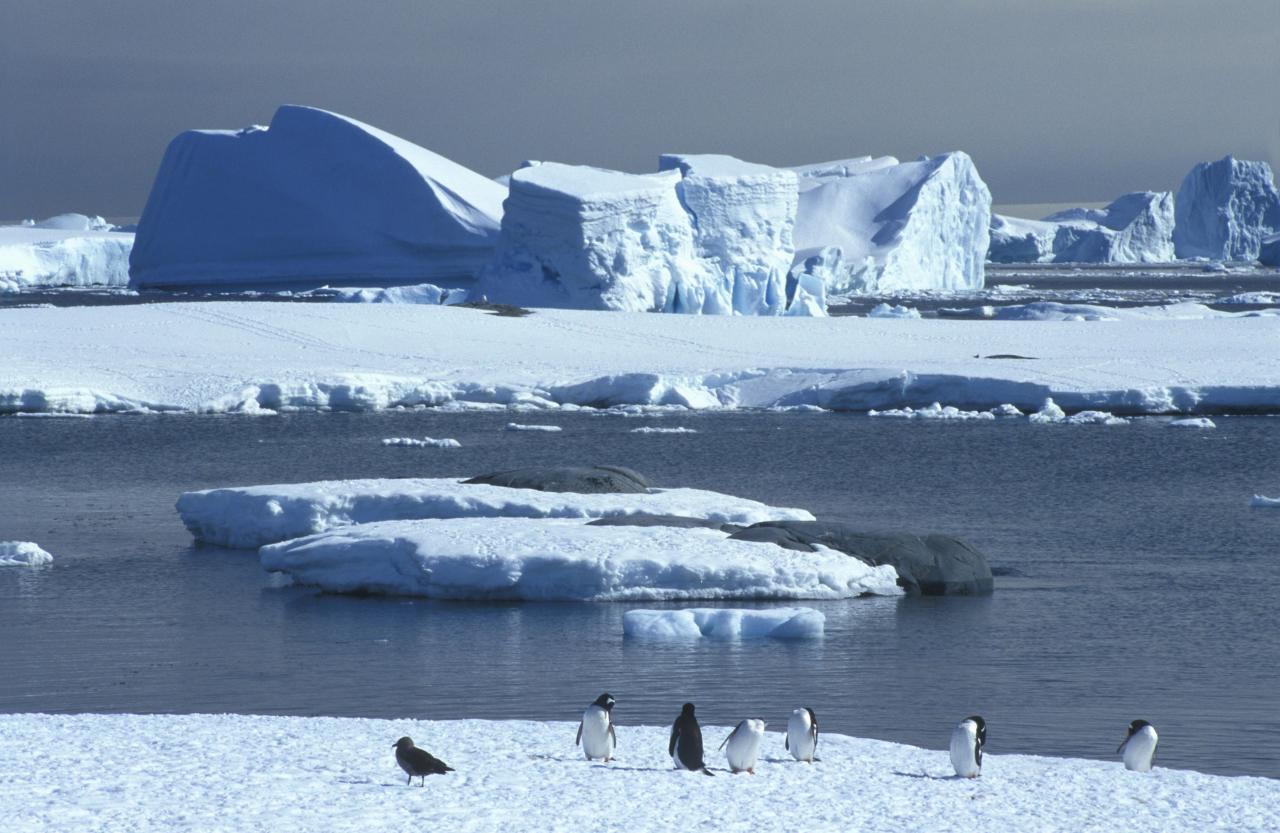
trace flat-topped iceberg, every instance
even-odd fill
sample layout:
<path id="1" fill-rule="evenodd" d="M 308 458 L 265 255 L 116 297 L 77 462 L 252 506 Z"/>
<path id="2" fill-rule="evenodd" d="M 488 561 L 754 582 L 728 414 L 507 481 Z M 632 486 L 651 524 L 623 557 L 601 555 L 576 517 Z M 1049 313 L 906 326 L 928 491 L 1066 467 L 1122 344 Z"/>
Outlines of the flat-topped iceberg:
<path id="1" fill-rule="evenodd" d="M 505 189 L 495 182 L 415 144 L 345 116 L 308 107 L 281 106 L 269 126 L 234 130 L 193 130 L 178 135 L 166 151 L 141 218 L 131 259 L 132 283 L 138 287 L 318 284 L 339 280 L 350 283 L 414 283 L 471 278 L 490 257 L 497 237 Z"/>
<path id="2" fill-rule="evenodd" d="M 669 610 L 629 610 L 624 615 L 624 635 L 629 638 L 666 640 L 707 638 L 733 640 L 762 638 L 791 639 L 821 638 L 824 634 L 825 616 L 820 611 L 805 607 L 788 607 L 764 609 L 709 608 L 693 608 Z"/>
<path id="3" fill-rule="evenodd" d="M 1134 192 L 1121 196 L 1103 208 L 1073 208 L 1053 214 L 1039 221 L 993 214 L 991 221 L 991 237 L 988 258 L 993 262 L 1160 263 L 1173 261 L 1174 198 L 1169 192 Z"/>
<path id="4" fill-rule="evenodd" d="M 186 528 L 201 542 L 237 548 L 253 548 L 338 527 L 384 520 L 521 517 L 586 519 L 641 514 L 674 515 L 745 524 L 768 520 L 808 520 L 814 517 L 806 510 L 768 506 L 760 502 L 704 490 L 683 488 L 655 489 L 639 494 L 581 494 L 464 483 L 457 479 L 439 478 L 431 479 L 368 479 L 227 488 L 183 493 L 176 506 Z"/>
<path id="5" fill-rule="evenodd" d="M 468 600 L 599 601 L 706 599 L 843 599 L 868 594 L 898 595 L 897 572 L 892 566 L 875 567 L 833 550 L 796 552 L 765 543 L 732 540 L 718 529 L 586 525 L 579 519 L 457 518 L 448 520 L 394 521 L 358 525 L 262 547 L 259 555 L 264 569 L 286 573 L 297 583 L 335 592 L 366 592 Z"/>
<path id="6" fill-rule="evenodd" d="M 828 276 L 827 292 L 867 292 L 922 289 L 961 290 L 981 289 L 984 284 L 984 263 L 988 252 L 991 196 L 970 158 L 960 151 L 895 165 L 879 165 L 870 160 L 858 164 L 805 166 L 812 169 L 801 175 L 801 191 L 794 235 L 796 254 L 794 271 L 816 273 L 807 262 L 822 251 Z"/>
<path id="7" fill-rule="evenodd" d="M 134 243 L 134 233 L 121 231 L 100 218 L 77 214 L 65 214 L 42 221 L 0 227 L 0 292 L 52 287 L 125 287 L 129 281 L 129 256 Z"/>
<path id="8" fill-rule="evenodd" d="M 1176 223 L 1173 236 L 1178 258 L 1204 258 L 1229 261 L 1258 259 L 1263 239 L 1280 231 L 1280 194 L 1275 187 L 1271 168 L 1266 162 L 1238 160 L 1229 155 L 1217 161 L 1197 164 L 1185 177 L 1177 193 L 1176 206 Z"/>

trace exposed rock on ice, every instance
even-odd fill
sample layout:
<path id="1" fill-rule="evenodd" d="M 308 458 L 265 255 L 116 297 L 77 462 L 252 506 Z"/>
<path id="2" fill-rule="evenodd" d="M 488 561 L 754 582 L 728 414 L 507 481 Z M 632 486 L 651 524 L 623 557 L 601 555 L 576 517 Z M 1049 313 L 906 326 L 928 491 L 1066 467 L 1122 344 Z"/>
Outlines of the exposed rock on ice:
<path id="1" fill-rule="evenodd" d="M 743 524 L 776 519 L 813 519 L 806 510 L 766 506 L 760 502 L 697 489 L 655 489 L 639 494 L 591 494 L 552 492 L 464 482 L 452 479 L 369 479 L 228 488 L 183 493 L 176 504 L 183 522 L 197 540 L 221 546 L 249 548 L 345 526 L 386 520 L 478 518 L 566 518 L 585 519 L 633 514 L 679 515 Z"/>
<path id="2" fill-rule="evenodd" d="M 0 567 L 9 566 L 40 566 L 52 563 L 53 557 L 35 543 L 22 541 L 0 541 Z"/>
<path id="3" fill-rule="evenodd" d="M 994 262 L 1009 263 L 1019 262 L 1160 263 L 1174 261 L 1175 253 L 1172 239 L 1174 224 L 1174 198 L 1169 192 L 1133 192 L 1120 197 L 1102 209 L 1075 208 L 1053 214 L 1039 221 L 992 214 L 989 259 Z"/>
<path id="4" fill-rule="evenodd" d="M 805 639 L 820 638 L 824 635 L 825 615 L 816 609 L 803 607 L 764 609 L 694 608 L 667 610 L 629 610 L 624 615 L 624 635 L 629 638 L 669 640 L 708 638 L 729 640 L 766 638 L 785 639 Z"/>
<path id="5" fill-rule="evenodd" d="M 1258 259 L 1263 239 L 1280 231 L 1280 195 L 1275 187 L 1271 168 L 1266 162 L 1238 160 L 1229 155 L 1220 160 L 1198 164 L 1186 175 L 1178 191 L 1176 202 L 1176 224 L 1173 237 L 1178 258 L 1206 258 L 1219 261 L 1253 260 Z"/>
<path id="6" fill-rule="evenodd" d="M 129 280 L 128 262 L 135 235 L 119 231 L 101 219 L 68 213 L 40 222 L 30 222 L 14 226 L 0 226 L 0 293 L 49 287 L 126 286 Z"/>
<path id="7" fill-rule="evenodd" d="M 832 163 L 812 167 L 801 176 L 801 193 L 795 229 L 796 264 L 800 264 L 829 247 L 837 247 L 840 255 L 838 261 L 830 250 L 823 257 L 822 269 L 834 273 L 826 292 L 867 292 L 916 289 L 977 290 L 984 285 L 984 267 L 989 241 L 991 195 L 967 154 L 955 152 L 917 161 L 865 170 L 854 166 L 843 169 Z"/>
<path id="8" fill-rule="evenodd" d="M 660 157 L 659 170 L 678 170 L 682 176 L 676 190 L 693 226 L 696 253 L 704 261 L 709 283 L 702 305 L 701 312 L 727 314 L 735 312 L 744 315 L 781 313 L 786 305 L 786 278 L 794 256 L 793 232 L 798 202 L 797 176 L 793 171 L 755 164 L 722 155 L 665 154 Z"/>
<path id="9" fill-rule="evenodd" d="M 589 526 L 580 520 L 500 518 L 463 518 L 450 520 L 394 521 L 358 525 L 263 547 L 259 552 L 264 569 L 287 573 L 297 583 L 336 592 L 371 592 L 439 598 L 480 600 L 597 601 L 709 599 L 842 599 L 868 594 L 892 595 L 899 592 L 893 567 L 874 567 L 831 550 L 788 552 L 768 544 L 733 540 L 718 530 L 662 527 Z"/>
<path id="10" fill-rule="evenodd" d="M 1209 418 L 1199 417 L 1201 418 L 1182 418 L 1171 420 L 1166 423 L 1167 427 L 1173 428 L 1190 429 L 1211 429 L 1216 428 L 1216 424 Z"/>
<path id="11" fill-rule="evenodd" d="M 307 284 L 315 285 L 339 279 L 352 283 L 407 283 L 472 277 L 491 255 L 497 235 L 505 190 L 495 182 L 410 142 L 347 117 L 308 107 L 279 107 L 269 128 L 183 132 L 169 144 L 141 218 L 131 260 L 132 283 L 138 287 Z"/>
<path id="12" fill-rule="evenodd" d="M 458 440 L 450 438 L 433 438 L 429 437 L 417 438 L 399 437 L 401 438 L 385 438 L 381 440 L 381 445 L 390 446 L 422 447 L 445 448 L 458 448 L 462 446 Z"/>

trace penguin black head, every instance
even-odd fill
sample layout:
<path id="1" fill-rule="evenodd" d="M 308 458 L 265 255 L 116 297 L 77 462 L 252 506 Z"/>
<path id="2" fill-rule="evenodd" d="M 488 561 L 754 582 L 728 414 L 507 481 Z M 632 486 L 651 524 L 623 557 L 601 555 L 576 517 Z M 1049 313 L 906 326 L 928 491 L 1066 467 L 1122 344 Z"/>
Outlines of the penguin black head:
<path id="1" fill-rule="evenodd" d="M 690 703 L 685 703 L 682 708 L 681 716 L 687 716 L 692 717 L 694 716 L 695 708 L 694 704 Z"/>
<path id="2" fill-rule="evenodd" d="M 1128 729 L 1128 735 L 1131 736 L 1134 734 L 1151 725 L 1148 721 L 1142 719 L 1138 719 L 1130 722 Z"/>
<path id="3" fill-rule="evenodd" d="M 616 702 L 614 698 L 609 693 L 605 692 L 600 695 L 593 703 L 609 712 L 612 709 Z"/>
<path id="4" fill-rule="evenodd" d="M 407 736 L 403 736 L 392 746 L 398 750 L 401 750 L 414 748 L 415 745 L 413 740 Z"/>

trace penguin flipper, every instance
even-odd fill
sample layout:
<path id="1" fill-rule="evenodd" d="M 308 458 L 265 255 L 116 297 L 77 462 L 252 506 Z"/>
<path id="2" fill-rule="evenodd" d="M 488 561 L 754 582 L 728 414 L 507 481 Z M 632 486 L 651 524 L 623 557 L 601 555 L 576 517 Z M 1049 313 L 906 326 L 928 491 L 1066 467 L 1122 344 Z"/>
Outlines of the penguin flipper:
<path id="1" fill-rule="evenodd" d="M 676 746 L 679 735 L 678 725 L 673 725 L 669 743 L 669 748 L 668 755 L 675 755 Z"/>
<path id="2" fill-rule="evenodd" d="M 738 728 L 735 728 L 722 742 L 718 749 L 723 749 L 726 744 L 737 734 Z"/>
<path id="3" fill-rule="evenodd" d="M 612 741 L 614 747 L 616 748 L 617 744 L 616 734 L 615 730 L 614 725 L 610 719 L 610 721 L 608 729 L 608 733 Z"/>
<path id="4" fill-rule="evenodd" d="M 789 733 L 784 739 L 784 749 L 789 752 Z"/>

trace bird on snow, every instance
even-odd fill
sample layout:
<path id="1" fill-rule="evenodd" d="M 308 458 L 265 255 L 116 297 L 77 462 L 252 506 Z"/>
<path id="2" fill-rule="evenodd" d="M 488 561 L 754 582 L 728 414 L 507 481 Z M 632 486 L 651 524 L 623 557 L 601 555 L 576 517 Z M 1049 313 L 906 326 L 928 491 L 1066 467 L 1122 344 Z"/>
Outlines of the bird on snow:
<path id="1" fill-rule="evenodd" d="M 796 760 L 811 763 L 815 760 L 816 748 L 818 740 L 818 723 L 814 712 L 811 708 L 805 707 L 793 711 L 788 723 L 785 747 Z"/>
<path id="2" fill-rule="evenodd" d="M 1130 771 L 1145 772 L 1151 771 L 1154 757 L 1160 739 L 1155 729 L 1147 720 L 1137 719 L 1129 724 L 1126 737 L 1117 749 L 1117 753 L 1123 752 L 1123 760 L 1125 768 Z"/>
<path id="3" fill-rule="evenodd" d="M 426 751 L 415 746 L 413 740 L 407 736 L 399 739 L 394 745 L 397 763 L 408 775 L 407 784 L 411 784 L 412 777 L 421 777 L 425 786 L 425 776 L 455 771 L 442 761 L 436 758 Z"/>
<path id="4" fill-rule="evenodd" d="M 950 744 L 950 757 L 957 776 L 968 778 L 978 777 L 981 771 L 983 748 L 986 742 L 986 724 L 982 717 L 975 715 L 962 720 L 952 732 Z"/>
<path id="5" fill-rule="evenodd" d="M 753 775 L 766 724 L 763 719 L 743 719 L 721 744 L 722 750 L 727 744 L 726 756 L 731 770 L 734 774 L 745 771 Z"/>
<path id="6" fill-rule="evenodd" d="M 704 760 L 702 734 L 694 713 L 696 707 L 691 703 L 685 703 L 679 716 L 673 724 L 669 745 L 669 752 L 677 768 L 702 772 L 707 775 L 714 775 L 706 767 Z"/>
<path id="7" fill-rule="evenodd" d="M 612 718 L 612 709 L 617 701 L 607 692 L 602 694 L 584 711 L 578 730 L 575 745 L 581 744 L 588 760 L 600 759 L 607 763 L 613 758 L 613 753 L 616 747 L 616 735 Z"/>

